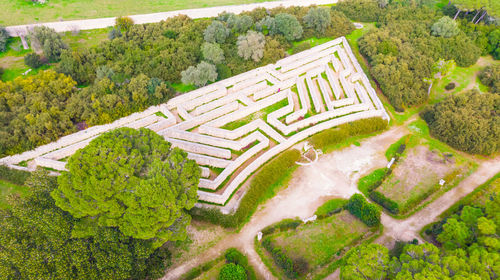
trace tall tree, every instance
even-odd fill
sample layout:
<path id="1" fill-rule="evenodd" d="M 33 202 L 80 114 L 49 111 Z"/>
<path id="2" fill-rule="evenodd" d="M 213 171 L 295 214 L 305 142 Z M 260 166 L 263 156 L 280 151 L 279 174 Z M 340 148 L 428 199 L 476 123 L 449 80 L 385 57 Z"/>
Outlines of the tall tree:
<path id="1" fill-rule="evenodd" d="M 229 35 L 230 31 L 222 22 L 215 20 L 205 29 L 204 34 L 204 38 L 206 42 L 213 43 L 220 43 L 218 44 L 224 43 L 226 39 Z"/>
<path id="2" fill-rule="evenodd" d="M 281 13 L 275 16 L 275 18 L 277 30 L 289 41 L 291 41 L 299 39 L 302 37 L 303 29 L 296 17 L 290 14 L 285 13 Z"/>
<path id="3" fill-rule="evenodd" d="M 345 263 L 341 268 L 340 277 L 344 280 L 379 279 L 386 279 L 389 262 L 389 257 L 388 250 L 386 247 L 376 244 L 368 244 L 370 245 L 356 247 L 352 249 L 346 254 Z"/>
<path id="4" fill-rule="evenodd" d="M 193 84 L 199 87 L 206 85 L 208 81 L 212 82 L 216 80 L 218 75 L 217 73 L 216 66 L 208 62 L 202 61 L 196 66 L 189 66 L 186 70 L 181 73 L 182 79 L 181 79 L 184 84 Z"/>
<path id="5" fill-rule="evenodd" d="M 324 35 L 326 29 L 330 26 L 331 22 L 331 17 L 329 9 L 322 8 L 318 7 L 314 8 L 309 9 L 308 13 L 303 18 L 304 23 L 306 27 L 311 28 L 313 28 L 318 35 Z"/>
<path id="6" fill-rule="evenodd" d="M 182 240 L 186 238 L 186 228 L 191 219 L 185 210 L 191 209 L 197 200 L 197 189 L 200 173 L 195 161 L 187 159 L 187 154 L 178 148 L 174 148 L 160 136 L 150 130 L 143 128 L 137 130 L 129 128 L 120 128 L 97 137 L 88 145 L 71 156 L 67 164 L 68 172 L 63 172 L 58 178 L 59 186 L 51 193 L 58 207 L 70 213 L 76 218 L 80 219 L 73 230 L 72 235 L 76 237 L 96 236 L 98 227 L 116 227 L 126 236 L 146 240 L 153 240 L 155 246 L 160 246 L 169 241 Z"/>
<path id="7" fill-rule="evenodd" d="M 261 60 L 263 56 L 264 52 L 265 44 L 266 43 L 264 35 L 262 33 L 253 31 L 249 31 L 246 35 L 242 35 L 238 37 L 237 45 L 238 47 L 238 55 L 242 57 L 247 60 L 251 58 L 253 60 L 257 62 Z"/>

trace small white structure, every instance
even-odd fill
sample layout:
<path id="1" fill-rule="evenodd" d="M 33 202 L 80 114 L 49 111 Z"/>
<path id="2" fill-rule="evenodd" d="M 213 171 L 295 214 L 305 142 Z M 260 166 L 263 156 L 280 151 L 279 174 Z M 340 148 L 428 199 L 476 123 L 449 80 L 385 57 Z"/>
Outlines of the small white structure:
<path id="1" fill-rule="evenodd" d="M 263 233 L 259 231 L 257 234 L 257 240 L 260 241 L 261 241 L 263 234 Z"/>
<path id="2" fill-rule="evenodd" d="M 304 222 L 302 223 L 312 222 L 316 220 L 317 219 L 317 215 L 314 215 L 314 216 L 301 220 Z"/>
<path id="3" fill-rule="evenodd" d="M 442 186 L 445 184 L 445 180 L 441 179 L 440 178 L 439 185 Z"/>
<path id="4" fill-rule="evenodd" d="M 389 163 L 388 162 L 387 167 L 388 169 L 391 168 L 391 167 L 395 161 L 395 160 L 394 156 Z"/>

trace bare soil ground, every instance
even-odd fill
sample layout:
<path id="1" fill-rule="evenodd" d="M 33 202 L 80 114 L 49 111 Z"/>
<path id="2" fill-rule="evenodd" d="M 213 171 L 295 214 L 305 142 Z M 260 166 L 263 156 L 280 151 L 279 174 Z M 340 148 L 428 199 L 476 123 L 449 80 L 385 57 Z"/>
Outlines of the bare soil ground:
<path id="1" fill-rule="evenodd" d="M 248 223 L 243 227 L 239 233 L 230 234 L 212 247 L 182 263 L 178 262 L 170 268 L 163 279 L 177 279 L 183 274 L 200 264 L 215 258 L 227 248 L 236 247 L 248 256 L 250 263 L 264 279 L 275 279 L 261 261 L 253 246 L 255 236 L 262 228 L 287 218 L 306 218 L 312 216 L 317 208 L 329 199 L 336 197 L 348 198 L 357 191 L 357 182 L 360 176 L 367 174 L 372 170 L 386 165 L 387 161 L 384 154 L 386 149 L 397 140 L 409 132 L 403 127 L 395 127 L 383 133 L 363 141 L 359 147 L 354 145 L 322 156 L 317 162 L 312 165 L 299 167 L 294 173 L 288 187 L 280 192 L 257 210 Z"/>

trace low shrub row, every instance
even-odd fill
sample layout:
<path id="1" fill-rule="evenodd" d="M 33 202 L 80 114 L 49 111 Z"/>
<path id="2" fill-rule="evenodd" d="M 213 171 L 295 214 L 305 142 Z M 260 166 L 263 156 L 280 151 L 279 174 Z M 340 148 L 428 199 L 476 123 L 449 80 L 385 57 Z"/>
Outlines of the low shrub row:
<path id="1" fill-rule="evenodd" d="M 299 276 L 298 272 L 294 270 L 294 263 L 292 259 L 286 255 L 286 252 L 282 249 L 273 245 L 269 237 L 264 237 L 262 241 L 262 245 L 271 255 L 274 261 L 278 266 L 284 270 L 286 276 L 291 279 L 295 279 Z"/>
<path id="2" fill-rule="evenodd" d="M 360 194 L 354 194 L 347 203 L 345 207 L 350 213 L 358 218 L 368 226 L 372 227 L 373 226 L 378 226 L 380 223 L 381 212 L 376 206 L 370 203 Z"/>
<path id="3" fill-rule="evenodd" d="M 23 185 L 30 175 L 31 173 L 27 171 L 23 171 L 9 168 L 9 167 L 2 165 L 0 165 L 0 179 L 3 180 L 8 181 L 14 184 L 21 185 Z"/>
<path id="4" fill-rule="evenodd" d="M 359 135 L 372 133 L 378 131 L 385 129 L 389 123 L 381 118 L 375 117 L 376 118 L 371 118 L 359 120 L 353 122 L 340 125 L 336 128 L 328 129 L 314 135 L 310 138 L 310 142 L 317 148 L 323 149 L 331 145 L 337 144 L 341 142 L 350 137 Z"/>
<path id="5" fill-rule="evenodd" d="M 328 201 L 321 206 L 316 210 L 314 214 L 317 215 L 317 218 L 320 219 L 326 218 L 338 213 L 342 211 L 344 207 L 347 202 L 347 200 L 343 199 L 333 199 Z"/>
<path id="6" fill-rule="evenodd" d="M 201 275 L 203 273 L 210 270 L 211 269 L 221 261 L 222 261 L 222 256 L 221 256 L 217 258 L 192 269 L 180 277 L 181 280 L 191 280 L 195 279 Z"/>
<path id="7" fill-rule="evenodd" d="M 254 213 L 258 206 L 265 198 L 265 196 L 271 186 L 286 174 L 291 167 L 295 166 L 295 162 L 300 158 L 300 151 L 293 149 L 284 152 L 261 168 L 251 181 L 248 190 L 242 199 L 238 208 L 234 214 L 228 215 L 222 214 L 219 209 L 193 208 L 190 212 L 191 216 L 195 219 L 208 221 L 212 223 L 221 225 L 224 227 L 238 227 L 245 223 L 250 216 Z"/>
<path id="8" fill-rule="evenodd" d="M 273 233 L 297 228 L 298 226 L 302 224 L 302 220 L 298 219 L 285 219 L 281 221 L 266 227 L 260 231 L 265 235 L 271 234 Z"/>
<path id="9" fill-rule="evenodd" d="M 370 200 L 371 199 L 386 209 L 391 213 L 394 214 L 398 214 L 399 212 L 399 207 L 398 203 L 388 198 L 384 195 L 381 193 L 377 191 L 373 191 L 369 193 Z"/>

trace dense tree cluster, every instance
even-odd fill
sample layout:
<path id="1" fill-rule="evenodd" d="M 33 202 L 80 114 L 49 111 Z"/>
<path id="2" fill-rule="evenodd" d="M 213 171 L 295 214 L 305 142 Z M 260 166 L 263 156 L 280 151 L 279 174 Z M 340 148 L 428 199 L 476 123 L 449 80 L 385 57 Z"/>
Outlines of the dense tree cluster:
<path id="1" fill-rule="evenodd" d="M 372 66 L 370 71 L 393 106 L 399 111 L 409 107 L 421 104 L 428 99 L 428 85 L 426 81 L 432 76 L 432 67 L 438 59 L 454 60 L 458 66 L 465 67 L 474 64 L 482 52 L 470 37 L 462 32 L 455 36 L 450 37 L 455 31 L 446 33 L 440 23 L 441 13 L 426 7 L 409 4 L 405 6 L 396 4 L 392 4 L 381 10 L 378 20 L 381 26 L 365 35 L 359 40 L 360 52 L 366 56 Z M 431 36 L 432 26 L 439 37 Z M 347 1 L 342 5 L 347 5 L 352 1 Z"/>
<path id="2" fill-rule="evenodd" d="M 58 279 L 62 280 L 71 279 L 108 279 L 113 280 L 124 279 L 155 279 L 161 277 L 169 262 L 170 254 L 165 248 L 154 249 L 152 241 L 135 239 L 125 236 L 115 228 L 98 228 L 95 236 L 86 238 L 77 238 L 72 235 L 72 229 L 77 220 L 69 214 L 56 206 L 50 194 L 56 187 L 56 177 L 47 176 L 47 172 L 37 171 L 26 183 L 30 190 L 28 195 L 22 198 L 12 197 L 10 202 L 11 206 L 8 210 L 0 210 L 0 279 Z"/>
<path id="3" fill-rule="evenodd" d="M 490 92 L 500 94 L 500 64 L 497 65 L 487 66 L 480 72 L 479 77 L 482 83 L 490 87 Z"/>
<path id="4" fill-rule="evenodd" d="M 490 154 L 500 150 L 500 116 L 498 112 L 500 107 L 500 95 L 488 93 L 481 94 L 474 90 L 462 94 L 452 95 L 438 103 L 427 107 L 421 114 L 423 118 L 429 126 L 431 135 L 457 149 L 471 153 L 478 154 Z"/>
<path id="5" fill-rule="evenodd" d="M 258 32 L 253 31 L 249 31 L 246 35 L 242 35 L 238 37 L 237 45 L 238 47 L 238 55 L 242 57 L 246 60 L 251 59 L 257 62 L 261 60 L 263 56 L 264 52 L 265 42 L 265 38 L 263 34 Z"/>
<path id="6" fill-rule="evenodd" d="M 43 51 L 43 54 L 48 61 L 53 62 L 58 61 L 60 57 L 63 50 L 69 48 L 62 40 L 61 35 L 56 32 L 52 29 L 45 26 L 38 26 L 34 27 L 32 31 L 30 31 L 30 38 L 35 49 L 39 49 Z"/>
<path id="7" fill-rule="evenodd" d="M 120 128 L 104 134 L 95 139 L 71 156 L 67 164 L 68 172 L 63 172 L 58 178 L 58 187 L 51 193 L 56 205 L 79 219 L 72 230 L 72 236 L 77 237 L 97 236 L 99 227 L 116 227 L 124 236 L 145 240 L 152 240 L 155 247 L 163 245 L 167 241 L 183 240 L 187 237 L 186 228 L 192 218 L 184 211 L 191 209 L 197 200 L 197 189 L 200 175 L 200 171 L 195 161 L 187 159 L 187 154 L 178 148 L 174 148 L 159 135 L 148 129 Z"/>
<path id="8" fill-rule="evenodd" d="M 441 222 L 434 225 L 430 231 L 431 236 L 435 238 L 436 244 L 442 246 L 438 248 L 430 243 L 418 245 L 414 244 L 408 244 L 401 249 L 390 251 L 386 248 L 377 244 L 363 245 L 352 249 L 346 254 L 345 263 L 341 270 L 341 280 L 380 279 L 451 279 L 455 280 L 464 279 L 478 280 L 483 279 L 497 279 L 500 274 L 500 239 L 497 233 L 500 225 L 500 195 L 496 193 L 486 198 L 486 203 L 480 206 L 467 205 Z"/>

